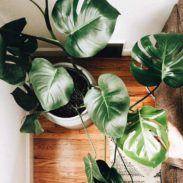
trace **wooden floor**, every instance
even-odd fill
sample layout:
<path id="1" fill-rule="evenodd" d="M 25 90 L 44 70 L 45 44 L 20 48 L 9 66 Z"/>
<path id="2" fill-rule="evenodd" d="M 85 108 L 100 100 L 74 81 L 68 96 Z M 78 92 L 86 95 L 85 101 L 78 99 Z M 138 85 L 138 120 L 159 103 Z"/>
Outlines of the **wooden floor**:
<path id="1" fill-rule="evenodd" d="M 83 130 L 68 130 L 54 124 L 43 118 L 42 117 L 41 121 L 45 129 L 45 133 L 39 136 L 34 136 L 34 183 L 87 183 L 84 171 L 84 165 L 82 159 L 88 152 L 93 153 L 90 147 L 86 136 Z M 124 57 L 122 58 L 109 58 L 111 59 L 98 58 L 87 60 L 77 61 L 77 64 L 83 66 L 90 71 L 91 74 L 97 79 L 100 74 L 105 73 L 113 73 L 121 77 L 127 86 L 129 91 L 129 94 L 131 98 L 131 103 L 133 103 L 139 99 L 147 93 L 145 88 L 137 83 L 130 74 L 129 69 L 129 57 Z M 99 159 L 104 157 L 104 136 L 100 134 L 94 125 L 93 125 L 88 128 L 89 132 L 97 150 L 97 158 Z M 154 105 L 152 98 L 147 98 L 142 105 Z M 55 62 L 64 61 L 64 59 L 60 58 L 51 58 Z M 107 154 L 108 162 L 109 160 L 109 151 Z"/>

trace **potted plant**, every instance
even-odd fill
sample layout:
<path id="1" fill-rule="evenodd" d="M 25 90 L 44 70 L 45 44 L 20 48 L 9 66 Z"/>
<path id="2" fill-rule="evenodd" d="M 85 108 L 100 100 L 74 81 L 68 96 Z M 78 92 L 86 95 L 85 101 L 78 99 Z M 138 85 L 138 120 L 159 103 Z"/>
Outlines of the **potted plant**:
<path id="1" fill-rule="evenodd" d="M 166 115 L 164 110 L 154 108 L 150 106 L 146 106 L 140 109 L 134 110 L 135 106 L 153 93 L 162 81 L 173 87 L 178 87 L 182 86 L 182 80 L 180 76 L 182 68 L 182 35 L 178 34 L 159 34 L 142 38 L 142 40 L 134 46 L 133 50 L 131 66 L 131 71 L 134 77 L 142 84 L 146 86 L 156 86 L 149 94 L 139 101 L 131 106 L 128 92 L 124 83 L 119 77 L 109 73 L 101 75 L 98 80 L 98 85 L 97 87 L 90 76 L 85 73 L 84 69 L 74 64 L 74 58 L 80 58 L 89 57 L 94 55 L 106 46 L 114 30 L 115 25 L 119 12 L 115 9 L 105 0 L 85 0 L 82 5 L 80 12 L 77 12 L 78 1 L 57 0 L 53 9 L 52 16 L 56 27 L 60 32 L 65 34 L 66 38 L 63 43 L 57 40 L 53 32 L 50 22 L 48 7 L 48 1 L 46 1 L 46 7 L 44 11 L 33 1 L 44 16 L 47 27 L 53 39 L 24 34 L 22 31 L 26 24 L 25 19 L 16 20 L 7 24 L 0 28 L 0 78 L 10 84 L 19 85 L 12 94 L 16 102 L 29 113 L 26 117 L 21 129 L 22 132 L 41 134 L 43 131 L 38 119 L 39 115 L 43 112 L 54 121 L 53 114 L 58 114 L 53 111 L 65 107 L 72 99 L 73 93 L 77 94 L 82 99 L 80 104 L 74 101 L 68 106 L 80 120 L 87 133 L 84 122 L 88 120 L 83 119 L 83 110 L 87 109 L 89 115 L 96 126 L 106 136 L 112 138 L 116 145 L 116 152 L 119 146 L 124 151 L 127 156 L 144 165 L 151 167 L 156 167 L 167 158 L 167 154 L 169 145 L 168 139 Z M 114 182 L 119 183 L 124 181 L 121 176 L 114 167 L 114 163 L 111 168 L 103 160 L 97 160 L 89 154 L 84 159 L 88 181 L 89 183 L 98 182 Z M 32 59 L 32 54 L 37 50 L 37 40 L 45 41 L 51 44 L 56 45 L 64 50 L 71 60 L 72 66 L 65 64 L 53 66 L 49 61 L 43 58 L 36 58 Z M 76 86 L 74 81 L 76 72 L 79 78 L 77 82 L 82 80 L 87 84 L 83 94 Z"/>
<path id="2" fill-rule="evenodd" d="M 88 114 L 83 105 L 83 96 L 91 86 L 95 85 L 95 82 L 92 76 L 83 68 L 74 64 L 74 58 L 92 57 L 106 46 L 114 30 L 116 21 L 119 14 L 120 13 L 105 0 L 99 2 L 94 0 L 90 1 L 84 1 L 79 13 L 77 12 L 78 4 L 78 0 L 68 1 L 58 0 L 55 4 L 52 13 L 52 18 L 55 26 L 59 32 L 65 35 L 65 39 L 64 42 L 60 42 L 56 37 L 54 33 L 50 22 L 48 1 L 44 1 L 46 2 L 45 10 L 42 10 L 39 5 L 32 1 L 38 8 L 44 16 L 47 28 L 52 38 L 47 38 L 23 34 L 22 32 L 26 24 L 26 20 L 23 18 L 10 22 L 1 27 L 0 31 L 1 35 L 1 79 L 11 84 L 17 85 L 18 83 L 22 87 L 17 87 L 13 93 L 15 100 L 24 110 L 29 111 L 29 113 L 26 117 L 21 130 L 23 132 L 33 132 L 38 134 L 44 132 L 38 120 L 39 115 L 43 112 L 50 119 L 56 123 L 69 128 L 74 129 L 83 127 L 78 115 L 73 107 L 79 107 L 78 111 L 82 114 L 83 119 L 86 126 L 90 123 Z M 55 45 L 64 50 L 70 59 L 72 63 L 63 63 L 53 66 L 48 60 L 41 58 L 32 58 L 32 54 L 37 50 L 37 39 Z"/>

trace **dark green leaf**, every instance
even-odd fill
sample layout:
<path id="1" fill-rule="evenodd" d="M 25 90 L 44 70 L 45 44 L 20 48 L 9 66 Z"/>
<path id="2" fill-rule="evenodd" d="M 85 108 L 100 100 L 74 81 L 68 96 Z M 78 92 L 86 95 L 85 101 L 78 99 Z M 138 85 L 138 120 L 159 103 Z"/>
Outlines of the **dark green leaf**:
<path id="1" fill-rule="evenodd" d="M 35 38 L 21 34 L 23 30 L 26 25 L 26 21 L 25 18 L 21 18 L 10 22 L 6 24 L 0 28 L 0 32 L 2 35 L 7 45 L 11 47 L 16 47 L 20 48 L 23 52 L 29 53 L 29 54 L 34 52 L 37 48 L 37 41 Z"/>
<path id="2" fill-rule="evenodd" d="M 16 31 L 14 32 L 21 33 L 22 32 L 27 23 L 26 24 L 26 19 L 24 18 L 19 18 L 21 19 L 14 20 L 12 21 L 7 23 L 1 27 L 2 29 L 11 30 Z"/>
<path id="3" fill-rule="evenodd" d="M 97 164 L 96 160 L 89 154 L 84 158 L 85 167 L 85 171 L 88 179 L 88 183 L 94 183 L 94 178 L 95 178 L 100 181 L 106 183 L 108 183 L 104 177 L 102 175 Z"/>
<path id="4" fill-rule="evenodd" d="M 39 124 L 38 115 L 36 114 L 30 114 L 32 115 L 27 115 L 25 120 L 20 130 L 21 132 L 26 133 L 34 133 L 38 135 L 44 132 L 44 129 L 42 128 L 40 122 Z"/>
<path id="5" fill-rule="evenodd" d="M 121 176 L 117 171 L 115 168 L 110 168 L 105 161 L 99 160 L 97 160 L 97 164 L 102 175 L 106 180 L 107 178 L 107 183 L 123 183 L 123 180 Z M 101 182 L 95 179 L 95 183 L 99 183 Z"/>
<path id="6" fill-rule="evenodd" d="M 26 72 L 18 65 L 14 64 L 10 64 L 6 63 L 5 65 L 4 72 L 3 76 L 1 77 L 0 78 L 1 79 L 9 83 L 9 84 L 13 84 L 14 85 L 19 83 L 24 82 L 26 76 Z"/>
<path id="7" fill-rule="evenodd" d="M 25 110 L 28 111 L 32 111 L 30 110 L 36 109 L 34 108 L 38 105 L 38 101 L 35 95 L 34 95 L 33 91 L 29 90 L 25 92 L 25 91 L 19 88 L 16 88 L 12 93 L 13 96 L 17 104 Z"/>
<path id="8" fill-rule="evenodd" d="M 120 146 L 127 156 L 128 156 L 134 160 L 144 165 L 151 167 L 155 167 L 157 166 L 163 161 L 167 158 L 167 152 L 169 144 L 168 143 L 168 139 L 167 126 L 166 115 L 164 110 L 159 110 L 149 106 L 145 106 L 140 110 L 135 111 L 137 112 L 131 113 L 129 114 L 128 119 L 128 124 L 125 131 L 124 136 L 120 139 L 118 141 L 118 146 Z"/>
<path id="9" fill-rule="evenodd" d="M 114 30 L 116 22 L 119 12 L 114 8 L 105 0 L 85 0 L 79 13 L 76 12 L 78 5 L 78 0 L 57 0 L 57 1 L 53 9 L 52 16 L 57 29 L 62 33 L 68 34 L 64 45 L 65 50 L 73 57 L 89 57 L 94 55 L 104 48 L 107 44 Z"/>
<path id="10" fill-rule="evenodd" d="M 99 89 L 97 88 L 93 88 L 89 90 L 85 97 L 84 102 L 88 111 L 89 115 L 94 123 L 98 127 L 100 131 L 111 137 L 118 138 L 122 136 L 127 122 L 127 117 L 129 106 L 129 98 L 127 90 L 122 80 L 118 77 L 114 75 L 110 74 L 104 74 L 100 76 L 98 81 L 99 85 Z"/>
<path id="11" fill-rule="evenodd" d="M 6 55 L 6 61 L 10 61 L 11 63 L 11 61 L 19 65 L 27 72 L 29 72 L 31 67 L 31 59 L 30 55 L 27 54 L 22 51 L 18 48 L 14 47 L 8 47 L 7 50 L 10 54 Z"/>
<path id="12" fill-rule="evenodd" d="M 29 74 L 30 80 L 36 95 L 44 110 L 48 111 L 56 109 L 67 104 L 69 101 L 74 89 L 74 84 L 72 78 L 66 70 L 62 67 L 55 68 L 50 62 L 42 58 L 37 58 L 33 61 L 31 70 Z"/>
<path id="13" fill-rule="evenodd" d="M 179 87 L 183 85 L 183 34 L 173 33 L 162 33 L 144 37 L 137 43 L 136 43 L 132 51 L 133 60 L 131 63 L 131 72 L 138 82 L 146 86 L 152 86 L 159 85 L 162 80 L 168 85 L 175 88 Z"/>

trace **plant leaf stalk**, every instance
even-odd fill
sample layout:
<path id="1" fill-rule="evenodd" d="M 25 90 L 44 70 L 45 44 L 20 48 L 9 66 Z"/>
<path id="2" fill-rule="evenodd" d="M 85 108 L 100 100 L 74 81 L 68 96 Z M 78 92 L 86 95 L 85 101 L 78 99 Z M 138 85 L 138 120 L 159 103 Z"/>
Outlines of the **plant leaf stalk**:
<path id="1" fill-rule="evenodd" d="M 131 110 L 137 105 L 143 101 L 150 96 L 157 90 L 158 86 L 156 86 L 152 91 L 148 91 L 150 92 L 145 96 L 136 102 L 131 106 L 130 106 L 129 110 Z"/>
<path id="2" fill-rule="evenodd" d="M 114 158 L 112 166 L 113 168 L 116 162 L 116 158 L 117 150 L 117 144 L 115 144 L 115 147 Z"/>
<path id="3" fill-rule="evenodd" d="M 123 163 L 125 167 L 125 168 L 129 175 L 132 183 L 134 183 L 132 176 L 126 165 L 122 156 L 118 148 L 117 149 L 117 150 L 121 160 Z"/>
<path id="4" fill-rule="evenodd" d="M 53 31 L 50 21 L 49 15 L 49 11 L 48 0 L 45 0 L 45 11 L 43 11 L 43 9 L 38 5 L 40 4 L 37 4 L 34 0 L 30 0 L 30 2 L 34 4 L 36 6 L 43 16 L 45 20 L 46 26 L 50 34 L 53 39 L 57 40 L 57 39 Z"/>
<path id="5" fill-rule="evenodd" d="M 104 140 L 104 161 L 106 161 L 106 156 L 107 152 L 106 154 L 107 142 L 107 137 L 105 135 Z"/>
<path id="6" fill-rule="evenodd" d="M 83 127 L 85 131 L 85 133 L 90 143 L 90 147 L 91 145 L 93 152 L 95 160 L 97 155 L 96 150 L 93 143 L 91 138 L 85 125 L 82 117 L 77 108 L 78 107 L 74 107 L 73 105 L 73 107 L 79 116 L 81 120 Z"/>

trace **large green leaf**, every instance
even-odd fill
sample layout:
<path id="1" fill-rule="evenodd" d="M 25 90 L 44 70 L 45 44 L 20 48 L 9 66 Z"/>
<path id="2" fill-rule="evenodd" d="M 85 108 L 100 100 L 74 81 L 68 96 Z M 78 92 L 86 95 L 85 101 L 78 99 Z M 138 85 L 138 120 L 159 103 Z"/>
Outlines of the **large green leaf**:
<path id="1" fill-rule="evenodd" d="M 118 140 L 118 144 L 122 149 L 125 153 L 128 156 L 134 160 L 144 165 L 151 167 L 155 167 L 159 165 L 160 163 L 166 159 L 168 146 L 169 146 L 168 141 L 167 124 L 166 119 L 166 115 L 164 110 L 159 110 L 149 106 L 145 106 L 140 110 L 135 111 L 137 112 L 131 113 L 129 114 L 128 119 L 128 124 L 125 131 L 124 136 L 120 139 Z"/>
<path id="2" fill-rule="evenodd" d="M 99 129 L 102 132 L 107 135 L 111 137 L 118 138 L 122 136 L 127 122 L 127 117 L 129 106 L 129 98 L 127 90 L 122 80 L 118 77 L 112 74 L 104 74 L 99 77 L 98 83 L 100 88 L 93 88 L 88 91 L 85 97 L 84 102 L 88 111 L 89 114 L 92 120 Z"/>
<path id="3" fill-rule="evenodd" d="M 68 34 L 64 45 L 65 50 L 73 57 L 89 57 L 94 55 L 106 46 L 114 30 L 116 22 L 119 12 L 114 8 L 105 0 L 84 0 L 84 2 L 79 13 L 77 13 L 78 0 L 57 0 L 57 1 L 53 9 L 52 15 L 56 28 L 62 33 Z"/>
<path id="4" fill-rule="evenodd" d="M 48 111 L 56 109 L 67 104 L 69 101 L 74 89 L 74 84 L 72 79 L 68 72 L 62 67 L 55 68 L 50 62 L 42 58 L 35 58 L 32 64 L 32 67 L 29 74 L 30 80 L 36 95 L 44 110 Z"/>
<path id="5" fill-rule="evenodd" d="M 84 159 L 85 167 L 85 171 L 88 179 L 88 183 L 96 183 L 94 182 L 94 178 L 95 178 L 99 181 L 106 183 L 107 183 L 106 179 L 103 177 L 100 171 L 96 161 L 89 153 Z"/>
<path id="6" fill-rule="evenodd" d="M 162 33 L 143 37 L 140 41 L 135 44 L 132 51 L 132 56 L 133 60 L 131 63 L 131 71 L 136 80 L 142 84 L 146 86 L 152 86 L 159 85 L 162 80 L 168 85 L 175 88 L 179 87 L 183 85 L 183 34 L 173 33 Z"/>
<path id="7" fill-rule="evenodd" d="M 37 46 L 37 40 L 31 37 L 27 36 L 21 34 L 26 24 L 26 20 L 23 18 L 9 22 L 0 28 L 0 79 L 4 80 L 10 84 L 18 84 L 25 81 L 26 75 L 26 71 L 27 73 L 30 69 L 30 53 L 34 52 L 36 50 Z"/>
<path id="8" fill-rule="evenodd" d="M 20 130 L 23 133 L 33 133 L 38 135 L 44 132 L 44 130 L 41 125 L 38 119 L 38 114 L 29 114 L 31 115 L 27 115 Z"/>

